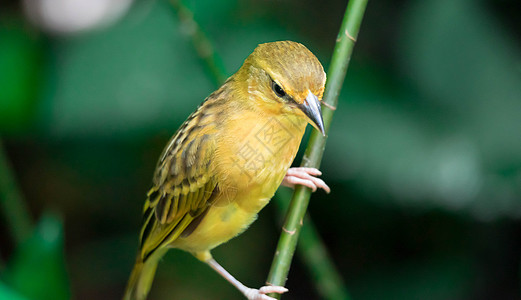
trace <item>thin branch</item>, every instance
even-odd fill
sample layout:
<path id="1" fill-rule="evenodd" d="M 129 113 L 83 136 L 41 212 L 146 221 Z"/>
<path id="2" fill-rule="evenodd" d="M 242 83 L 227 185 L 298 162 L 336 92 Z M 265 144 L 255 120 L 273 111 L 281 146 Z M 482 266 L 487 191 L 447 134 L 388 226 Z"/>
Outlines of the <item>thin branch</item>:
<path id="1" fill-rule="evenodd" d="M 178 17 L 183 34 L 184 33 L 190 37 L 193 45 L 199 57 L 217 86 L 220 86 L 227 78 L 225 69 L 221 59 L 215 51 L 211 41 L 202 30 L 198 23 L 194 20 L 192 12 L 183 4 L 181 0 L 170 0 L 171 6 Z"/>
<path id="2" fill-rule="evenodd" d="M 300 242 L 297 246 L 297 252 L 304 263 L 319 294 L 321 299 L 334 300 L 346 300 L 351 299 L 338 270 L 336 268 L 315 226 L 310 217 L 306 215 L 300 235 L 301 235 Z M 289 189 L 285 188 L 280 188 L 273 199 L 273 201 L 282 220 L 289 206 L 287 199 L 291 199 L 291 193 Z"/>
<path id="3" fill-rule="evenodd" d="M 338 102 L 338 98 L 344 79 L 365 10 L 367 4 L 367 0 L 351 0 L 348 4 L 338 36 L 328 73 L 328 79 L 325 90 L 323 101 L 323 117 L 327 133 L 331 124 L 333 114 Z M 267 281 L 269 284 L 282 286 L 285 284 L 297 243 L 298 238 L 303 222 L 309 202 L 311 192 L 309 188 L 298 186 L 295 189 L 283 227 L 287 231 L 282 231 L 279 240 L 270 271 Z M 326 137 L 321 136 L 317 131 L 312 131 L 303 159 L 302 166 L 307 167 L 314 167 L 318 168 L 325 148 Z M 272 297 L 280 298 L 280 295 L 271 295 Z"/>
<path id="4" fill-rule="evenodd" d="M 32 223 L 30 215 L 24 201 L 21 193 L 18 188 L 8 159 L 2 145 L 0 140 L 0 207 L 6 223 L 10 231 L 15 244 L 17 245 L 28 237 L 31 231 Z"/>

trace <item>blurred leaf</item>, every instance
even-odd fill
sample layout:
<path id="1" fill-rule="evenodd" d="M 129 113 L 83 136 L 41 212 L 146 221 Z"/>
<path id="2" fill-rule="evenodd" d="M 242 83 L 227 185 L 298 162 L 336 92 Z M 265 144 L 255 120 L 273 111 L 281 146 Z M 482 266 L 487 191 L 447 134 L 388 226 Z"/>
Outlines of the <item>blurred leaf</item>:
<path id="1" fill-rule="evenodd" d="M 482 1 L 460 0 L 417 1 L 408 12 L 404 29 L 401 62 L 412 79 L 421 89 L 427 100 L 442 107 L 438 113 L 433 115 L 444 136 L 437 147 L 443 149 L 447 158 L 439 162 L 446 166 L 441 168 L 445 183 L 471 188 L 474 192 L 468 193 L 464 205 L 479 218 L 488 219 L 501 215 L 521 217 L 521 205 L 518 200 L 521 190 L 519 179 L 521 168 L 521 140 L 517 136 L 521 123 L 519 115 L 521 108 L 521 73 L 517 67 L 521 58 L 521 49 L 515 43 L 513 33 L 501 24 Z M 459 192 L 449 190 L 448 196 L 457 201 L 463 198 Z M 450 143 L 463 145 L 456 149 Z"/>
<path id="2" fill-rule="evenodd" d="M 521 53 L 510 34 L 479 1 L 460 0 L 418 1 L 406 11 L 401 31 L 403 35 L 396 54 L 399 62 L 397 74 L 405 73 L 409 78 L 392 76 L 381 66 L 372 67 L 365 63 L 363 70 L 354 66 L 347 75 L 347 93 L 342 96 L 343 102 L 338 111 L 340 125 L 333 127 L 325 161 L 333 177 L 356 182 L 355 186 L 372 200 L 388 203 L 390 197 L 398 204 L 429 209 L 440 207 L 450 210 L 462 210 L 484 220 L 507 216 L 517 218 L 521 217 L 521 180 L 521 139 L 516 137 L 521 124 L 521 73 L 516 66 L 521 59 Z"/>
<path id="3" fill-rule="evenodd" d="M 40 113 L 44 128 L 55 136 L 98 137 L 133 136 L 137 133 L 147 132 L 151 128 L 175 128 L 211 91 L 212 84 L 205 76 L 191 45 L 183 39 L 169 10 L 159 5 L 160 1 L 144 1 L 134 5 L 127 16 L 113 26 L 105 30 L 53 41 L 53 47 L 60 50 L 52 53 L 56 55 L 51 58 L 51 86 L 44 98 Z"/>
<path id="4" fill-rule="evenodd" d="M 18 248 L 8 270 L 6 278 L 12 288 L 21 294 L 31 299 L 47 300 L 64 300 L 70 298 L 69 284 L 65 267 L 64 252 L 64 246 L 63 225 L 61 219 L 55 215 L 51 214 L 46 214 L 41 219 L 37 226 L 33 235 Z"/>
<path id="5" fill-rule="evenodd" d="M 186 33 L 192 29 L 180 26 L 176 15 L 171 12 L 163 1 L 145 1 L 136 3 L 125 17 L 115 25 L 105 30 L 52 41 L 50 64 L 46 92 L 43 97 L 39 115 L 43 131 L 57 137 L 100 137 L 113 139 L 143 135 L 165 128 L 174 129 L 215 89 L 212 81 L 208 78 Z M 227 69 L 234 72 L 259 43 L 281 39 L 297 39 L 295 35 L 260 17 L 243 22 L 234 13 L 238 8 L 236 2 L 231 0 L 217 5 L 202 5 L 197 2 L 188 2 L 194 10 L 194 18 L 202 23 L 203 30 L 208 33 L 222 57 Z"/>
<path id="6" fill-rule="evenodd" d="M 31 36 L 29 32 L 23 28 L 23 24 L 21 20 L 3 20 L 0 24 L 0 34 L 1 38 L 0 49 L 0 132 L 11 131 L 27 125 L 27 123 L 33 116 L 35 100 L 40 85 L 41 57 L 41 50 L 40 45 L 35 37 Z"/>
<path id="7" fill-rule="evenodd" d="M 1 280 L 0 282 L 0 299 L 19 300 L 27 300 L 27 298 L 19 294 L 14 291 L 9 287 L 5 285 Z"/>
<path id="8" fill-rule="evenodd" d="M 366 275 L 356 280 L 355 288 L 352 289 L 354 299 L 378 300 L 381 299 L 398 299 L 402 300 L 415 299 L 429 300 L 448 299 L 466 299 L 465 296 L 470 294 L 472 284 L 476 277 L 473 272 L 473 267 L 470 260 L 466 256 L 444 257 L 433 257 L 425 261 L 414 261 L 391 266 L 382 266 L 375 270 L 367 270 Z"/>
<path id="9" fill-rule="evenodd" d="M 404 38 L 400 44 L 403 54 L 400 59 L 410 77 L 420 88 L 429 101 L 442 105 L 445 110 L 453 113 L 451 131 L 455 128 L 462 134 L 471 138 L 480 149 L 486 164 L 494 168 L 502 168 L 521 161 L 521 139 L 513 138 L 521 126 L 519 115 L 521 108 L 521 73 L 519 69 L 521 58 L 521 48 L 516 43 L 512 32 L 502 25 L 485 5 L 483 1 L 461 0 L 421 0 L 412 6 L 405 17 Z"/>

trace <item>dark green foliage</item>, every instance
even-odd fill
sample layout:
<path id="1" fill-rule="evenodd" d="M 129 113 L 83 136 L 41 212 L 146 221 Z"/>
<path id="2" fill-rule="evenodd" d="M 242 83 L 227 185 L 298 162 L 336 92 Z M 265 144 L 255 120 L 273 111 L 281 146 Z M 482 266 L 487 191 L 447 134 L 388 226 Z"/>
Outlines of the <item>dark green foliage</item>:
<path id="1" fill-rule="evenodd" d="M 70 293 L 69 282 L 65 266 L 63 224 L 60 218 L 53 214 L 44 214 L 41 220 L 36 226 L 32 236 L 19 245 L 16 250 L 3 277 L 10 287 L 21 295 L 28 299 L 55 300 L 63 300 L 70 299 Z M 0 294 L 0 298 L 9 293 L 15 293 L 6 289 Z"/>
<path id="2" fill-rule="evenodd" d="M 310 203 L 310 213 L 353 299 L 519 299 L 521 238 L 521 139 L 519 133 L 521 126 L 521 25 L 519 1 L 421 0 L 397 1 L 369 1 L 363 24 L 335 114 L 321 168 L 333 192 L 329 195 L 318 192 Z M 28 295 L 24 289 L 37 289 L 53 295 L 53 299 L 120 299 L 136 252 L 142 206 L 157 158 L 168 138 L 215 86 L 192 46 L 189 27 L 182 26 L 165 1 L 136 1 L 120 19 L 95 29 L 62 36 L 52 35 L 29 24 L 17 1 L 9 1 L 0 10 L 0 132 L 8 161 L 13 167 L 12 176 L 22 193 L 31 225 L 49 208 L 60 212 L 66 227 L 53 218 L 59 236 L 51 247 L 35 233 L 18 247 L 7 218 L 0 218 L 0 299 L 15 299 L 13 295 Z M 221 57 L 226 70 L 233 73 L 258 43 L 286 39 L 300 41 L 316 54 L 327 69 L 346 1 L 190 1 L 184 2 Z M 241 299 L 239 294 L 207 267 L 179 251 L 173 251 L 161 263 L 150 299 Z M 269 206 L 246 233 L 215 250 L 216 258 L 249 286 L 263 285 L 280 229 Z M 297 258 L 287 281 L 290 292 L 284 299 L 320 299 L 305 268 Z M 33 263 L 41 257 L 47 257 L 46 262 Z M 23 252 L 31 242 L 33 250 Z"/>

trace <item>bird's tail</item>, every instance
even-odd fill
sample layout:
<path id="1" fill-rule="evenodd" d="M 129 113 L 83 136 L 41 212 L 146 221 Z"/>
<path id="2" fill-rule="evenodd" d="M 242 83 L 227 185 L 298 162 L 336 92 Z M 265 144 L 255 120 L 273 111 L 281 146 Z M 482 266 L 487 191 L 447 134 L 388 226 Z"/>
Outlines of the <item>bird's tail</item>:
<path id="1" fill-rule="evenodd" d="M 154 251 L 157 253 L 154 253 L 145 260 L 143 261 L 139 255 L 134 266 L 128 282 L 123 300 L 145 300 L 150 289 L 153 281 L 158 263 L 160 259 L 164 253 L 163 251 Z"/>

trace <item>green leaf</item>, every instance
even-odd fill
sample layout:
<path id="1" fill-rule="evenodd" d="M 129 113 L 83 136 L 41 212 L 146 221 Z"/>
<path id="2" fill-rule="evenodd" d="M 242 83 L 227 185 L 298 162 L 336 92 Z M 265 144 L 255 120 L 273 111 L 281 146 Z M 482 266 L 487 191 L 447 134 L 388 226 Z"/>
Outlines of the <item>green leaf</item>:
<path id="1" fill-rule="evenodd" d="M 38 77 L 41 70 L 41 50 L 39 40 L 29 33 L 24 26 L 22 20 L 18 20 L 12 17 L 9 17 L 0 24 L 0 35 L 2 38 L 0 45 L 0 130 L 3 132 L 15 131 L 28 125 L 34 116 L 35 100 L 42 80 Z"/>
<path id="2" fill-rule="evenodd" d="M 64 237 L 62 220 L 57 216 L 53 214 L 45 214 L 37 225 L 32 236 L 22 244 L 17 251 L 8 269 L 6 278 L 11 287 L 23 295 L 31 299 L 48 300 L 54 300 L 69 299 L 70 295 L 69 284 L 65 267 L 63 243 Z"/>
<path id="3" fill-rule="evenodd" d="M 0 299 L 19 300 L 27 300 L 27 298 L 19 294 L 6 285 L 1 281 L 0 282 Z"/>

